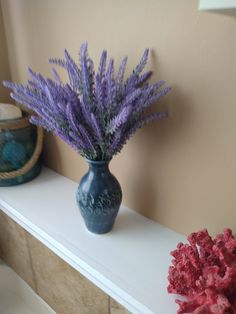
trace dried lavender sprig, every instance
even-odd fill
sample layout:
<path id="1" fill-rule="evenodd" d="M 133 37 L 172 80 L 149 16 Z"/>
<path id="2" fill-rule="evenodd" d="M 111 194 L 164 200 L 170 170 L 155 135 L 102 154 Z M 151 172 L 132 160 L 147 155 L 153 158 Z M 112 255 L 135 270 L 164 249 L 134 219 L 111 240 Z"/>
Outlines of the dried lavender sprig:
<path id="1" fill-rule="evenodd" d="M 112 133 L 111 134 L 117 131 L 121 126 L 125 124 L 129 117 L 132 111 L 132 107 L 133 106 L 129 105 L 126 107 L 122 108 L 122 109 L 118 115 L 113 118 L 108 126 L 108 133 Z"/>
<path id="2" fill-rule="evenodd" d="M 68 103 L 66 107 L 67 119 L 68 117 L 69 122 L 71 125 L 71 129 L 75 132 L 79 132 L 79 128 L 78 127 L 79 121 L 78 121 L 74 111 L 71 103 Z"/>
<path id="3" fill-rule="evenodd" d="M 78 148 L 78 150 L 89 151 L 90 149 L 90 147 L 86 146 L 85 142 L 84 142 L 79 134 L 74 132 L 75 131 L 69 131 L 69 135 L 71 139 L 75 141 L 76 145 Z"/>
<path id="4" fill-rule="evenodd" d="M 58 73 L 55 68 L 52 68 L 51 70 L 55 81 L 56 83 L 61 84 L 62 82 L 60 77 Z"/>
<path id="5" fill-rule="evenodd" d="M 138 65 L 136 67 L 133 72 L 133 74 L 137 76 L 138 75 L 142 72 L 146 65 L 148 59 L 149 49 L 145 49 L 145 50 Z"/>
<path id="6" fill-rule="evenodd" d="M 107 150 L 107 159 L 109 159 L 118 152 L 117 149 L 118 148 L 121 141 L 121 137 L 122 133 L 121 130 L 118 130 L 114 135 L 113 140 Z"/>
<path id="7" fill-rule="evenodd" d="M 142 90 L 139 88 L 135 89 L 131 92 L 131 93 L 127 95 L 121 104 L 121 107 L 125 107 L 129 105 L 134 103 L 136 100 L 136 99 L 140 97 L 142 93 Z"/>
<path id="8" fill-rule="evenodd" d="M 87 48 L 87 43 L 85 43 L 81 45 L 80 52 L 80 56 L 81 72 L 82 90 L 81 92 L 87 102 L 92 106 L 91 101 L 93 97 L 93 93 L 92 86 L 94 84 L 91 84 L 88 65 Z"/>
<path id="9" fill-rule="evenodd" d="M 140 76 L 136 83 L 136 86 L 142 86 L 145 82 L 149 80 L 153 73 L 152 71 L 149 71 Z"/>
<path id="10" fill-rule="evenodd" d="M 40 126 L 48 131 L 52 131 L 52 130 L 46 122 L 39 117 L 37 116 L 32 115 L 29 120 L 30 120 L 30 121 L 32 124 Z"/>
<path id="11" fill-rule="evenodd" d="M 105 103 L 106 108 L 109 110 L 109 106 L 110 108 L 114 100 L 116 92 L 116 87 L 114 77 L 114 60 L 112 59 L 110 59 L 108 66 L 107 71 L 105 75 L 106 83 L 106 87 L 107 95 Z"/>
<path id="12" fill-rule="evenodd" d="M 140 105 L 140 106 L 137 111 L 140 113 L 140 112 L 144 112 L 149 106 L 158 101 L 163 97 L 169 92 L 170 92 L 171 88 L 170 87 L 166 87 L 162 89 L 162 90 L 151 96 L 145 101 L 141 104 Z"/>
<path id="13" fill-rule="evenodd" d="M 102 142 L 103 138 L 101 129 L 99 124 L 94 114 L 92 112 L 91 115 L 91 122 L 93 129 L 95 132 L 94 131 L 95 136 L 99 142 Z"/>
<path id="14" fill-rule="evenodd" d="M 54 133 L 57 136 L 66 143 L 70 146 L 75 150 L 80 153 L 82 149 L 79 147 L 78 142 L 75 142 L 72 138 L 67 135 L 69 134 L 65 134 L 59 130 L 55 130 Z"/>
<path id="15" fill-rule="evenodd" d="M 119 69 L 117 77 L 117 84 L 122 84 L 123 82 L 125 70 L 128 58 L 129 57 L 126 57 L 122 59 Z"/>
<path id="16" fill-rule="evenodd" d="M 50 64 L 53 64 L 59 66 L 63 68 L 66 68 L 66 64 L 65 60 L 60 59 L 56 58 L 49 58 L 48 60 Z"/>
<path id="17" fill-rule="evenodd" d="M 133 87 L 137 85 L 137 83 L 139 76 L 143 70 L 147 62 L 149 51 L 149 49 L 145 49 L 145 50 L 139 63 L 133 71 L 129 78 L 127 79 L 126 84 L 126 92 L 130 92 L 128 91 Z"/>
<path id="18" fill-rule="evenodd" d="M 155 121 L 165 118 L 169 117 L 168 116 L 168 112 L 156 112 L 154 113 L 153 113 L 144 117 L 141 121 L 142 121 L 142 126 L 143 126 L 152 122 Z"/>
<path id="19" fill-rule="evenodd" d="M 106 65 L 107 55 L 107 51 L 105 50 L 104 49 L 101 55 L 100 61 L 97 74 L 98 74 L 98 77 L 100 81 L 101 82 L 104 77 L 105 73 Z"/>
<path id="20" fill-rule="evenodd" d="M 97 103 L 97 104 L 99 107 L 101 111 L 104 107 L 104 90 L 102 84 L 102 83 L 98 74 L 97 74 L 95 78 L 95 96 Z"/>
<path id="21" fill-rule="evenodd" d="M 78 128 L 84 140 L 84 142 L 91 151 L 94 156 L 98 155 L 97 154 L 95 147 L 95 143 L 93 143 L 93 140 L 87 131 L 84 127 L 84 126 L 80 124 L 79 126 L 78 124 Z"/>
<path id="22" fill-rule="evenodd" d="M 65 64 L 65 65 L 68 75 L 70 83 L 71 86 L 74 91 L 78 90 L 80 85 L 80 72 L 76 64 L 73 60 L 72 58 L 66 49 L 65 48 L 64 54 L 66 63 Z"/>
<path id="23" fill-rule="evenodd" d="M 81 106 L 81 110 L 84 118 L 84 123 L 86 123 L 89 128 L 90 128 L 92 124 L 91 119 L 91 113 L 90 109 L 85 100 L 84 97 L 81 97 L 80 102 Z"/>

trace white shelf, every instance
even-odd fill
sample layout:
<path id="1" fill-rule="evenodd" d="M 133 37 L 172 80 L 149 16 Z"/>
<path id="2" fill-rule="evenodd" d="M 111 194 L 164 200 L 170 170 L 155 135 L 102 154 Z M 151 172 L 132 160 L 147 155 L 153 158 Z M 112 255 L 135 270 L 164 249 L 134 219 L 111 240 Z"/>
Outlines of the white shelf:
<path id="1" fill-rule="evenodd" d="M 236 0 L 199 0 L 199 10 L 231 10 L 236 11 Z"/>
<path id="2" fill-rule="evenodd" d="M 122 207 L 118 215 L 113 231 L 104 235 L 93 235 L 86 231 L 75 200 L 75 194 L 78 184 L 44 167 L 42 174 L 31 182 L 13 187 L 0 187 L 0 208 L 9 216 L 69 264 L 133 313 L 156 314 L 172 314 L 177 312 L 177 306 L 174 301 L 175 297 L 166 292 L 167 280 L 167 273 L 171 260 L 169 252 L 175 248 L 178 242 L 186 240 L 183 236 L 152 221 L 129 209 Z"/>
<path id="3" fill-rule="evenodd" d="M 26 284 L 16 273 L 15 273 L 0 260 L 0 313 L 3 314 L 57 314 Z"/>

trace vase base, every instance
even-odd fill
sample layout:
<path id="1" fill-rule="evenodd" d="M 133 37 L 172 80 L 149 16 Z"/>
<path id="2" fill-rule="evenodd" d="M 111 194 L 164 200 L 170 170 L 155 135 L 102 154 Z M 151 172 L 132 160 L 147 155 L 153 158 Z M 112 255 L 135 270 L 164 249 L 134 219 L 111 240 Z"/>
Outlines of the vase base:
<path id="1" fill-rule="evenodd" d="M 107 225 L 97 225 L 91 224 L 91 225 L 87 223 L 86 224 L 86 229 L 88 233 L 89 231 L 89 233 L 94 235 L 105 234 L 111 231 L 113 227 L 114 223 Z"/>

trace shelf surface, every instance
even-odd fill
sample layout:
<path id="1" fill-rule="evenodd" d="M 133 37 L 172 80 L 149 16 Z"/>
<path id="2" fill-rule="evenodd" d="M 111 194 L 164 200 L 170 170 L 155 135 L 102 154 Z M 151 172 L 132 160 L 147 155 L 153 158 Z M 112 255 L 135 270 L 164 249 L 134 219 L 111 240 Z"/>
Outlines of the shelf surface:
<path id="1" fill-rule="evenodd" d="M 12 270 L 7 266 L 0 260 L 0 313 L 3 314 L 57 314 L 26 284 L 13 270 Z"/>
<path id="2" fill-rule="evenodd" d="M 92 235 L 86 229 L 76 204 L 75 195 L 78 184 L 44 167 L 40 176 L 28 183 L 13 187 L 0 187 L 0 208 L 8 215 L 60 257 L 133 313 L 154 314 L 172 314 L 177 312 L 177 306 L 174 300 L 176 296 L 167 294 L 167 274 L 171 259 L 169 252 L 175 249 L 178 242 L 185 241 L 185 237 L 146 218 L 132 210 L 122 206 L 118 215 L 114 228 L 110 233 L 102 235 Z"/>

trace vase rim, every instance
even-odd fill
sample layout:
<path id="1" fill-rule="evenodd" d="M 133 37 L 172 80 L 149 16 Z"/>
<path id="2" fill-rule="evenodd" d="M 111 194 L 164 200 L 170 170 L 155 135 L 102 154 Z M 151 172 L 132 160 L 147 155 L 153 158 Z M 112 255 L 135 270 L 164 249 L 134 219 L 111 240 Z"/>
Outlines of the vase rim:
<path id="1" fill-rule="evenodd" d="M 88 163 L 90 164 L 97 165 L 108 164 L 111 160 L 111 158 L 106 160 L 90 160 L 92 159 L 85 158 Z"/>

